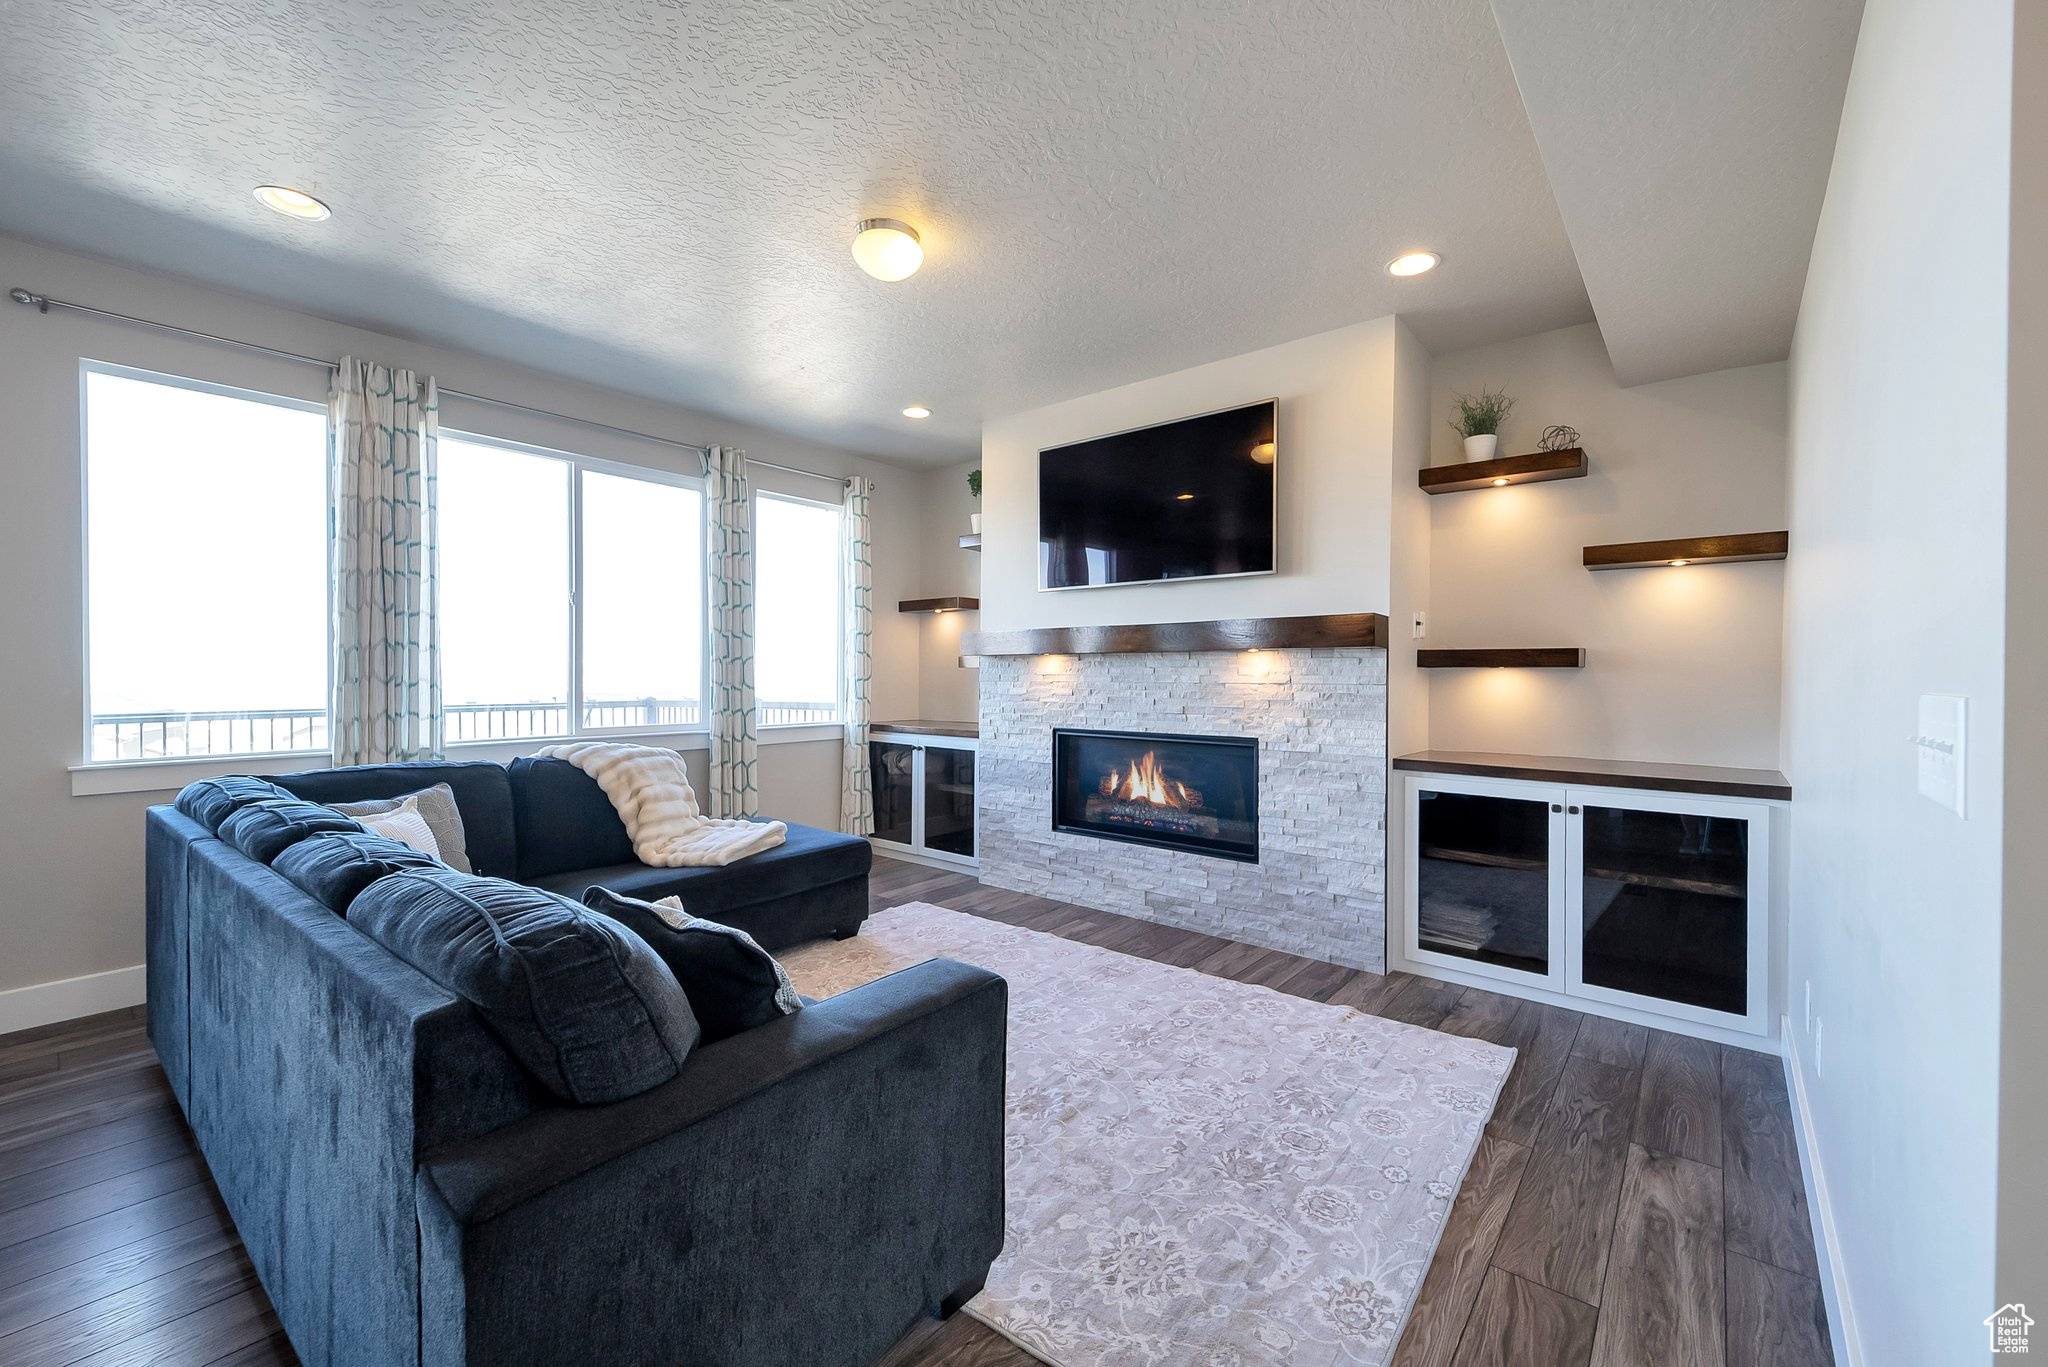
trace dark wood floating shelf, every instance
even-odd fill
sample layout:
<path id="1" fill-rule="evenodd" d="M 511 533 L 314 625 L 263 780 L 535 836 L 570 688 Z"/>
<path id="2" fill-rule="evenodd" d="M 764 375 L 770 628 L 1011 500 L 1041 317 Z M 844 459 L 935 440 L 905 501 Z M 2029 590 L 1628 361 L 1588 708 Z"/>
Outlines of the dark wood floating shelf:
<path id="1" fill-rule="evenodd" d="M 1789 547 L 1789 532 L 1778 531 L 1591 546 L 1583 547 L 1583 565 L 1590 570 L 1602 570 L 1775 560 L 1786 559 Z"/>
<path id="2" fill-rule="evenodd" d="M 1507 457 L 1481 462 L 1466 462 L 1422 468 L 1418 473 L 1419 488 L 1431 495 L 1510 485 L 1580 478 L 1588 474 L 1584 449 L 1575 447 Z"/>
<path id="3" fill-rule="evenodd" d="M 922 735 L 973 739 L 979 736 L 978 723 L 924 719 L 875 722 L 870 727 L 871 734 L 893 734 Z"/>
<path id="4" fill-rule="evenodd" d="M 1391 764 L 1397 770 L 1510 778 L 1722 796 L 1785 800 L 1793 794 L 1784 774 L 1771 770 L 1487 752 L 1429 751 L 1399 756 Z"/>
<path id="5" fill-rule="evenodd" d="M 1220 652 L 1254 649 L 1385 648 L 1388 636 L 1386 616 L 1374 613 L 1346 614 L 1061 628 L 1006 632 L 971 632 L 962 637 L 963 653 L 979 656 L 1193 652 Z"/>
<path id="6" fill-rule="evenodd" d="M 983 539 L 980 533 L 961 535 L 958 539 L 959 548 L 978 551 L 982 549 Z"/>
<path id="7" fill-rule="evenodd" d="M 1583 647 L 1546 647 L 1539 648 L 1447 649 L 1420 649 L 1415 653 L 1418 668 L 1583 668 L 1587 656 Z"/>
<path id="8" fill-rule="evenodd" d="M 979 610 L 979 598 L 951 596 L 934 598 L 899 601 L 898 610 L 902 613 L 917 613 Z"/>

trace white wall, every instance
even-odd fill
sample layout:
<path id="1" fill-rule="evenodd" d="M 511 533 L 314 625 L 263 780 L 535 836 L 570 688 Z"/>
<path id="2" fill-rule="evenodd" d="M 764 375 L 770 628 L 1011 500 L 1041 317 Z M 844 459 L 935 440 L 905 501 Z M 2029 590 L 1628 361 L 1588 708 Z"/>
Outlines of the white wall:
<path id="1" fill-rule="evenodd" d="M 2048 640 L 2042 604 L 2048 603 L 2048 436 L 2035 398 L 2048 386 L 2048 256 L 2039 249 L 2048 239 L 2048 86 L 2038 76 L 2048 65 L 2048 5 L 2021 6 L 2015 32 L 2009 335 L 2006 647 L 2006 715 L 2004 919 L 1999 1165 L 2000 1208 L 1995 1301 L 2048 1299 L 2048 1066 L 2048 991 L 2041 990 L 2048 961 L 2048 839 L 2048 719 Z"/>
<path id="2" fill-rule="evenodd" d="M 1461 440 L 1448 424 L 1455 394 L 1503 387 L 1518 400 L 1503 434 L 1502 455 L 1534 451 L 1545 425 L 1578 427 L 1590 466 L 1585 478 L 1430 497 L 1430 647 L 1584 646 L 1589 662 L 1583 670 L 1443 670 L 1430 673 L 1429 735 L 1432 748 L 1776 768 L 1778 761 L 1783 565 L 1769 562 L 1591 573 L 1581 564 L 1584 545 L 1786 529 L 1786 367 L 1780 364 L 1754 366 L 1624 389 L 1617 385 L 1597 326 L 1588 324 L 1435 358 L 1430 368 L 1432 465 L 1462 461 Z"/>
<path id="3" fill-rule="evenodd" d="M 983 428 L 984 550 L 982 629 L 1001 631 L 1058 626 L 1387 611 L 1390 591 L 1389 471 L 1395 319 L 1384 318 L 991 421 Z M 1052 592 L 1038 591 L 1037 452 L 1047 447 L 1277 396 L 1278 575 Z"/>
<path id="4" fill-rule="evenodd" d="M 922 576 L 916 597 L 981 596 L 981 552 L 959 548 L 959 538 L 970 530 L 970 516 L 980 509 L 967 484 L 967 474 L 980 464 L 979 459 L 927 471 L 922 475 L 925 518 L 921 554 Z M 920 617 L 920 716 L 931 719 L 973 722 L 978 716 L 978 670 L 960 665 L 962 632 L 976 630 L 980 613 L 956 612 Z M 894 601 L 877 609 L 894 610 Z"/>
<path id="5" fill-rule="evenodd" d="M 1411 634 L 1414 613 L 1429 610 L 1431 598 L 1431 496 L 1420 490 L 1416 473 L 1429 463 L 1431 409 L 1429 353 L 1397 319 L 1391 384 L 1392 400 L 1391 458 L 1388 471 L 1390 547 L 1390 633 L 1387 657 L 1387 759 L 1431 747 L 1431 692 L 1427 674 L 1415 668 L 1416 650 L 1424 644 Z M 1386 857 L 1384 869 L 1390 953 L 1398 952 L 1393 928 L 1405 898 L 1406 861 L 1400 855 L 1406 840 L 1406 806 L 1395 797 L 1400 788 L 1390 767 L 1386 775 Z"/>
<path id="6" fill-rule="evenodd" d="M 0 302 L 0 459 L 8 495 L 0 507 L 0 640 L 7 642 L 0 744 L 0 991 L 134 966 L 143 959 L 142 810 L 164 793 L 74 797 L 67 769 L 82 758 L 83 638 L 79 361 L 88 358 L 309 399 L 324 400 L 327 378 L 319 369 L 58 310 L 46 315 Z M 0 238 L 0 283 L 320 357 L 349 353 L 434 374 L 444 385 L 687 441 L 737 444 L 759 458 L 832 474 L 865 473 L 876 479 L 876 602 L 917 596 L 922 515 L 920 475 L 858 455 L 453 352 L 361 331 L 221 293 Z M 686 453 L 565 423 L 449 399 L 443 421 L 453 427 L 654 467 L 682 469 Z M 837 823 L 839 741 L 763 746 L 763 808 L 776 815 L 830 827 Z M 918 709 L 917 623 L 890 611 L 876 613 L 875 715 L 914 715 Z M 759 472 L 759 486 L 836 499 L 834 483 Z M 0 999 L 1 1029 L 20 1027 L 23 999 Z M 232 602 L 232 546 L 223 546 L 220 592 Z M 165 611 L 191 611 L 194 604 L 166 600 Z"/>
<path id="7" fill-rule="evenodd" d="M 1793 784 L 1788 1046 L 1810 1102 L 1817 1174 L 1828 1194 L 1863 1364 L 1908 1367 L 1987 1360 L 1983 1317 L 2007 1297 L 2041 1296 L 2048 1287 L 1996 1287 L 1993 1272 L 1998 1152 L 2002 925 L 2001 848 L 2005 694 L 2008 230 L 2013 9 L 2009 3 L 1868 0 L 1791 361 L 1791 533 L 1785 626 L 1785 767 Z M 1968 820 L 1915 795 L 1916 698 L 1932 692 L 1969 698 Z M 1815 1026 L 1806 1028 L 1801 994 L 1810 982 Z M 2039 995 L 2039 976 L 2022 971 L 2022 990 Z M 2040 1246 L 2041 1226 L 2011 1232 Z M 2039 1048 L 2021 1066 L 2041 1069 Z"/>

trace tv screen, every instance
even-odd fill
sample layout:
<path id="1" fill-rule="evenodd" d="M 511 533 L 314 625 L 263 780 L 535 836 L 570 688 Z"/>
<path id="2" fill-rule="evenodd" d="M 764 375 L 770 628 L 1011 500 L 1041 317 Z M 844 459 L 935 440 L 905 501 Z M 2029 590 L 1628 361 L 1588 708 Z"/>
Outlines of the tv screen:
<path id="1" fill-rule="evenodd" d="M 1271 573 L 1275 571 L 1275 401 L 1268 401 L 1043 450 L 1039 459 L 1041 588 L 1056 589 Z"/>

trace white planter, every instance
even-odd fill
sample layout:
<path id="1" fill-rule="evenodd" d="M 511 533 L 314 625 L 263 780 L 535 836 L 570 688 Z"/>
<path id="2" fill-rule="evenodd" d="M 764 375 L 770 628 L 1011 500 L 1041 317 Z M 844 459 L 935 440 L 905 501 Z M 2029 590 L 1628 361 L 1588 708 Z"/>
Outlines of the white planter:
<path id="1" fill-rule="evenodd" d="M 1489 433 L 1468 436 L 1463 439 L 1465 457 L 1468 462 L 1488 461 L 1495 458 L 1497 452 L 1499 439 L 1498 434 Z"/>
<path id="2" fill-rule="evenodd" d="M 978 512 L 970 514 L 970 529 L 972 534 L 980 534 L 981 528 L 982 515 Z"/>

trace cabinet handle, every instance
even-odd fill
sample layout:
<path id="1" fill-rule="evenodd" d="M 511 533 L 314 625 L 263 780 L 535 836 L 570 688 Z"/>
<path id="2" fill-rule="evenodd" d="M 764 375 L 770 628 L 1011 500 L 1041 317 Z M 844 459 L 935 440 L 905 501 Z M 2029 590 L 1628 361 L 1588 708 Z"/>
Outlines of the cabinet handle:
<path id="1" fill-rule="evenodd" d="M 1568 813 L 1574 815 L 1580 814 L 1581 810 L 1579 806 L 1573 805 L 1568 808 Z"/>
<path id="2" fill-rule="evenodd" d="M 1553 813 L 1561 812 L 1564 810 L 1562 804 L 1552 803 L 1550 809 Z"/>

